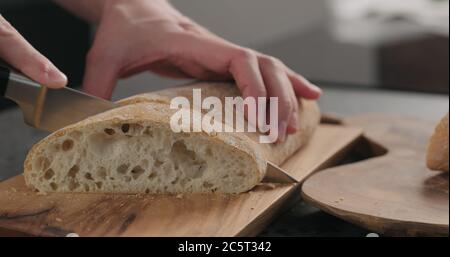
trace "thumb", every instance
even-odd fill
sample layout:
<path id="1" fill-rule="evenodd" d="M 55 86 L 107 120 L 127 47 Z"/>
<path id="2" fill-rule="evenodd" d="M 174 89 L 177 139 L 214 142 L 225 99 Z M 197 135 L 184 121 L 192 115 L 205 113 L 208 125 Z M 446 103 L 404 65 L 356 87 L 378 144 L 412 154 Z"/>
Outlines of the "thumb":
<path id="1" fill-rule="evenodd" d="M 113 63 L 94 57 L 90 54 L 87 59 L 85 72 L 83 84 L 83 91 L 89 94 L 105 99 L 110 99 L 112 95 L 114 89 L 118 78 L 118 71 L 113 64 Z"/>
<path id="2" fill-rule="evenodd" d="M 11 24 L 0 15 L 0 55 L 4 60 L 15 68 L 19 70 L 24 74 L 42 85 L 54 88 L 64 87 L 67 83 L 67 77 L 59 70 L 46 58 L 30 45 Z"/>

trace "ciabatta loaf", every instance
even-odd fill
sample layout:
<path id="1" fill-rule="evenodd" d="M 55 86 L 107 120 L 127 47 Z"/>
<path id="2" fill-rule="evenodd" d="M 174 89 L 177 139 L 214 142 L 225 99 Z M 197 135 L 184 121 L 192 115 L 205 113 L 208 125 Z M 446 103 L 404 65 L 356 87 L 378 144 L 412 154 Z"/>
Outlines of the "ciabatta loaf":
<path id="1" fill-rule="evenodd" d="M 170 118 L 177 110 L 170 109 L 169 104 L 172 96 L 183 95 L 192 95 L 192 88 L 202 88 L 204 96 L 237 96 L 240 92 L 231 84 L 209 84 L 208 83 L 137 96 L 121 101 L 121 107 L 97 115 L 57 131 L 36 144 L 30 151 L 25 161 L 24 172 L 26 184 L 42 192 L 97 192 L 120 193 L 203 193 L 207 192 L 230 193 L 238 193 L 248 191 L 260 182 L 264 176 L 267 160 L 280 164 L 308 141 L 319 121 L 319 111 L 315 102 L 302 100 L 300 115 L 301 127 L 298 133 L 288 136 L 284 144 L 258 144 L 258 133 L 173 133 L 169 125 Z"/>
<path id="2" fill-rule="evenodd" d="M 427 165 L 430 169 L 435 170 L 443 171 L 445 172 L 449 172 L 449 114 L 447 114 L 440 122 L 437 126 L 434 133 L 431 138 L 429 144 L 427 156 Z"/>
<path id="3" fill-rule="evenodd" d="M 306 144 L 317 127 L 320 121 L 320 111 L 316 102 L 302 99 L 299 102 L 299 128 L 297 133 L 288 135 L 284 143 L 272 144 L 259 144 L 259 133 L 236 133 L 243 134 L 252 142 L 256 145 L 256 149 L 260 150 L 267 161 L 280 165 L 301 147 Z M 225 97 L 232 97 L 241 96 L 238 88 L 231 84 L 225 83 L 199 83 L 188 86 L 167 89 L 155 92 L 142 94 L 121 100 L 119 104 L 125 105 L 146 102 L 155 102 L 169 105 L 171 100 L 175 97 L 180 96 L 186 97 L 192 103 L 192 93 L 193 89 L 201 89 L 202 97 L 214 96 L 220 98 L 223 106 L 225 106 Z M 229 111 L 236 111 L 234 110 L 227 110 L 224 108 L 224 112 Z M 245 126 L 248 126 L 246 121 Z M 228 124 L 231 126 L 234 124 Z"/>

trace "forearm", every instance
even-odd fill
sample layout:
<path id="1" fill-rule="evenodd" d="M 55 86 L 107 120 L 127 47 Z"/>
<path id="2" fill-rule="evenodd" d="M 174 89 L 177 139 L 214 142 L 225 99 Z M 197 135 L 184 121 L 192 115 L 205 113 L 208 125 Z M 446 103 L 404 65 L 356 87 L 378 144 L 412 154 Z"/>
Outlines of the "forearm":
<path id="1" fill-rule="evenodd" d="M 97 24 L 99 23 L 105 10 L 108 10 L 120 8 L 127 13 L 139 15 L 139 13 L 144 12 L 148 18 L 163 18 L 174 15 L 180 15 L 176 10 L 171 7 L 167 0 L 52 0 L 67 10 L 92 23 Z"/>

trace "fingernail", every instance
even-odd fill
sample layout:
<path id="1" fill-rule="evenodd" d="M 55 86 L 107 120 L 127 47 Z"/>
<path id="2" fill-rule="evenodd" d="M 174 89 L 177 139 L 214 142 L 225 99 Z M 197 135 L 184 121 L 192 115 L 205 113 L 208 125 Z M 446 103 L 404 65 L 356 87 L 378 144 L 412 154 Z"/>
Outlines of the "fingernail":
<path id="1" fill-rule="evenodd" d="M 322 94 L 322 89 L 315 85 L 311 83 L 310 82 L 310 87 L 315 91 L 321 94 Z"/>
<path id="2" fill-rule="evenodd" d="M 286 138 L 287 122 L 285 121 L 283 121 L 279 124 L 278 129 L 278 137 L 280 142 L 284 142 Z"/>
<path id="3" fill-rule="evenodd" d="M 67 76 L 57 69 L 55 68 L 53 69 L 51 69 L 48 74 L 49 84 L 48 86 L 61 87 L 62 87 L 66 86 L 67 82 Z"/>

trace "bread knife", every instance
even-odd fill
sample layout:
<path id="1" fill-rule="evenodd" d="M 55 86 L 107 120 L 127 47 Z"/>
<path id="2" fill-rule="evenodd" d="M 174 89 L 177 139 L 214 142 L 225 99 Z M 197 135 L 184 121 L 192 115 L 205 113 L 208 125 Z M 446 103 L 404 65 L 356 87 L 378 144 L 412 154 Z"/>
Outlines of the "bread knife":
<path id="1" fill-rule="evenodd" d="M 101 99 L 67 87 L 59 89 L 52 89 L 42 86 L 6 65 L 2 64 L 0 59 L 0 96 L 3 96 L 17 103 L 22 110 L 25 122 L 32 127 L 51 132 L 84 119 L 88 117 L 114 108 L 115 104 L 109 101 Z"/>
<path id="2" fill-rule="evenodd" d="M 287 173 L 282 169 L 276 165 L 270 162 L 267 162 L 266 174 L 262 181 L 264 183 L 299 183 L 299 181 Z"/>
<path id="3" fill-rule="evenodd" d="M 28 125 L 45 131 L 52 132 L 71 124 L 75 123 L 96 114 L 115 108 L 116 106 L 113 102 L 107 101 L 67 87 L 59 89 L 50 89 L 35 82 L 27 77 L 4 64 L 0 61 L 0 96 L 3 96 L 17 103 L 23 112 L 24 120 Z M 298 183 L 297 180 L 269 161 L 263 182 L 274 183 Z"/>

